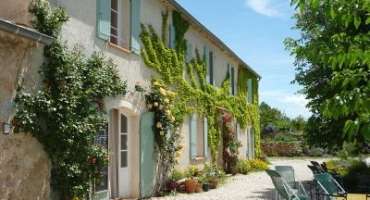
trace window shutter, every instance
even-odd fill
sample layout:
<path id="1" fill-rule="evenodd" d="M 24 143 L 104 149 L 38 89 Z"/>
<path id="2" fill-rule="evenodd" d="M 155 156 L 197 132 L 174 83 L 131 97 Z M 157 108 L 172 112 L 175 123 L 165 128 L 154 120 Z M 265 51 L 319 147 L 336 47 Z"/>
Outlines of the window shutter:
<path id="1" fill-rule="evenodd" d="M 204 157 L 207 158 L 208 156 L 208 122 L 207 118 L 204 118 Z"/>
<path id="2" fill-rule="evenodd" d="M 189 62 L 190 62 L 192 58 L 193 48 L 192 44 L 189 42 L 187 42 L 187 46 L 186 57 L 186 61 Z"/>
<path id="3" fill-rule="evenodd" d="M 210 82 L 209 69 L 209 51 L 208 46 L 205 45 L 203 51 L 203 57 L 205 64 L 206 69 L 207 71 L 206 75 L 206 79 L 208 83 Z"/>
<path id="4" fill-rule="evenodd" d="M 176 34 L 175 27 L 172 25 L 171 24 L 169 28 L 170 32 L 170 48 L 175 48 L 176 38 Z"/>
<path id="5" fill-rule="evenodd" d="M 97 25 L 97 36 L 102 39 L 105 40 L 109 40 L 110 36 L 111 26 L 111 0 L 97 0 Z"/>
<path id="6" fill-rule="evenodd" d="M 190 137 L 190 157 L 191 159 L 195 159 L 197 155 L 197 118 L 195 114 L 192 114 L 190 118 Z"/>
<path id="7" fill-rule="evenodd" d="M 140 20 L 141 12 L 140 14 L 141 6 L 141 0 L 132 0 L 130 1 L 131 9 L 131 51 L 133 51 L 135 53 L 140 54 L 140 40 L 141 24 Z"/>
<path id="8" fill-rule="evenodd" d="M 251 103 L 253 102 L 253 88 L 252 79 L 248 79 L 247 85 L 248 89 L 248 93 L 247 98 L 248 98 L 248 102 Z"/>

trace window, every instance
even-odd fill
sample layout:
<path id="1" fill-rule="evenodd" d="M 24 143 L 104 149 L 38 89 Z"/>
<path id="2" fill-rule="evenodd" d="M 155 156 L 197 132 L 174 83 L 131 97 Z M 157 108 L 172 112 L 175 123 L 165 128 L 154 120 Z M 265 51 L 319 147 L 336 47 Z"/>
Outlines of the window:
<path id="1" fill-rule="evenodd" d="M 100 177 L 99 181 L 95 183 L 95 185 L 96 191 L 100 191 L 107 190 L 108 188 L 108 167 L 104 167 L 100 172 Z M 96 138 L 95 143 L 100 146 L 104 148 L 108 151 L 108 124 L 106 124 L 105 128 L 98 132 Z"/>
<path id="2" fill-rule="evenodd" d="M 120 118 L 121 123 L 120 128 L 120 145 L 119 149 L 120 153 L 120 167 L 123 168 L 129 166 L 127 165 L 128 161 L 128 120 L 126 116 L 122 114 L 121 115 L 121 120 Z"/>
<path id="3" fill-rule="evenodd" d="M 228 63 L 227 65 L 227 69 L 228 77 L 230 81 L 230 91 L 229 91 L 231 95 L 235 95 L 235 70 L 234 66 Z"/>
<path id="4" fill-rule="evenodd" d="M 209 61 L 208 70 L 209 82 L 212 86 L 214 83 L 213 75 L 214 59 L 214 55 L 212 51 L 210 51 L 209 54 Z"/>
<path id="5" fill-rule="evenodd" d="M 116 45 L 121 47 L 128 48 L 130 47 L 130 1 L 128 0 L 111 0 L 111 23 L 110 38 L 110 42 Z"/>
<path id="6" fill-rule="evenodd" d="M 235 77 L 234 66 L 231 66 L 230 72 L 231 76 L 230 75 L 231 89 L 231 94 L 234 95 L 235 95 Z"/>
<path id="7" fill-rule="evenodd" d="M 192 160 L 196 160 L 200 158 L 206 158 L 207 156 L 208 144 L 208 132 L 207 119 L 205 118 L 199 117 L 195 114 L 193 114 L 190 118 L 190 156 Z"/>

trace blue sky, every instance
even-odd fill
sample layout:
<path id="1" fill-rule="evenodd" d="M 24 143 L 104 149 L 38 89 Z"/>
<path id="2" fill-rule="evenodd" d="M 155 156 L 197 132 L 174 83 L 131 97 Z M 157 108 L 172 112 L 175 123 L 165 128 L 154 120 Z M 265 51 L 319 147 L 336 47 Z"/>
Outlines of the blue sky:
<path id="1" fill-rule="evenodd" d="M 295 22 L 291 18 L 293 10 L 290 6 L 289 0 L 206 0 L 176 0 L 182 5 L 194 16 L 221 39 L 263 77 L 260 83 L 260 100 L 265 102 L 274 107 L 278 108 L 284 112 L 290 117 L 294 117 L 301 115 L 307 118 L 311 115 L 305 107 L 307 102 L 302 94 L 296 94 L 300 88 L 296 85 L 292 85 L 291 82 L 294 78 L 294 68 L 293 64 L 294 58 L 290 56 L 288 51 L 284 49 L 283 40 L 287 37 L 291 37 L 298 38 L 298 32 L 291 29 Z"/>

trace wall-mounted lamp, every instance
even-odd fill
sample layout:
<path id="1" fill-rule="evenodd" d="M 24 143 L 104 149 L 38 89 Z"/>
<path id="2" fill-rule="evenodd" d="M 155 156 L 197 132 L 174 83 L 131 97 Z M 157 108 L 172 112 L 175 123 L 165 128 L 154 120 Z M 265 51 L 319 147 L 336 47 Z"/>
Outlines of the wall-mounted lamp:
<path id="1" fill-rule="evenodd" d="M 8 135 L 10 135 L 12 127 L 12 125 L 8 123 L 4 123 L 2 124 L 3 134 Z"/>

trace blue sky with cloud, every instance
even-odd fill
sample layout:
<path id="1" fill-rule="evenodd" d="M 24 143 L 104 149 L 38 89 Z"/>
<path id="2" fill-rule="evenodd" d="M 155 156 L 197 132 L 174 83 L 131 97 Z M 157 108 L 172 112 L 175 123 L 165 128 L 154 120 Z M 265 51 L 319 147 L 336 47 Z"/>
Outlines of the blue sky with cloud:
<path id="1" fill-rule="evenodd" d="M 300 87 L 290 83 L 294 78 L 294 60 L 284 48 L 283 41 L 286 37 L 293 37 L 297 38 L 300 34 L 292 29 L 294 21 L 291 17 L 294 11 L 290 6 L 290 0 L 201 0 L 197 1 L 191 0 L 176 0 L 182 5 L 201 22 L 221 39 L 260 74 L 262 78 L 260 85 L 260 99 L 272 106 L 278 108 L 284 112 L 290 117 L 295 117 L 302 114 L 305 117 L 309 117 L 310 113 L 305 107 L 307 102 L 302 94 L 296 94 Z"/>

